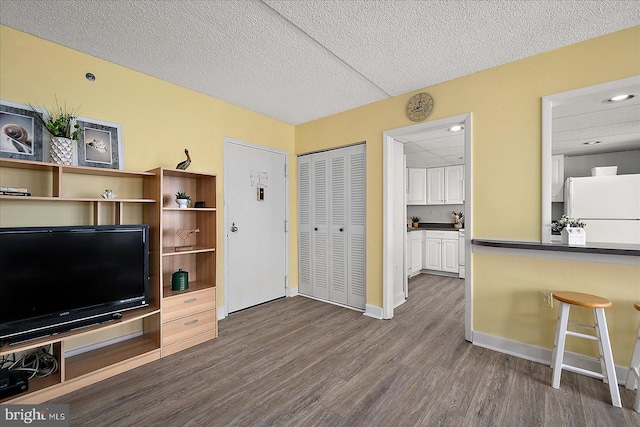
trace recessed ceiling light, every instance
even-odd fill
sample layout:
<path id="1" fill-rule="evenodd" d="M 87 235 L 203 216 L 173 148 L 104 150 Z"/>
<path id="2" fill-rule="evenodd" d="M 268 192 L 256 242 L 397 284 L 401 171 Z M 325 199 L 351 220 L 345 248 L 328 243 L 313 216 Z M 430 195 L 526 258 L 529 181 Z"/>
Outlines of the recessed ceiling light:
<path id="1" fill-rule="evenodd" d="M 85 77 L 88 81 L 95 81 L 96 78 L 94 74 L 92 73 L 87 73 L 86 72 Z"/>
<path id="2" fill-rule="evenodd" d="M 635 95 L 631 94 L 623 94 L 621 95 L 615 96 L 607 99 L 602 102 L 607 103 L 614 103 L 623 102 L 631 99 L 635 97 Z"/>
<path id="3" fill-rule="evenodd" d="M 582 144 L 587 145 L 593 145 L 601 143 L 603 141 L 587 141 L 589 142 L 585 142 Z"/>
<path id="4" fill-rule="evenodd" d="M 448 129 L 448 131 L 453 132 L 458 132 L 464 129 L 465 128 L 461 125 L 454 125 Z"/>

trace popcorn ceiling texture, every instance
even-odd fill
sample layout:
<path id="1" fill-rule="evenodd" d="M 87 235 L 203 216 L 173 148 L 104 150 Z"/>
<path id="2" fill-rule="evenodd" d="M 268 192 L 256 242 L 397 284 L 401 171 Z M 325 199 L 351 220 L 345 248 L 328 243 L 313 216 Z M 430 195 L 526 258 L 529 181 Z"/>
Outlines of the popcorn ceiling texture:
<path id="1" fill-rule="evenodd" d="M 289 1 L 209 1 L 91 0 L 81 1 L 1 0 L 0 5 L 0 22 L 8 26 L 292 124 L 298 124 L 429 86 L 543 52 L 640 24 L 640 2 L 611 0 L 589 1 L 393 1 L 389 0 Z"/>

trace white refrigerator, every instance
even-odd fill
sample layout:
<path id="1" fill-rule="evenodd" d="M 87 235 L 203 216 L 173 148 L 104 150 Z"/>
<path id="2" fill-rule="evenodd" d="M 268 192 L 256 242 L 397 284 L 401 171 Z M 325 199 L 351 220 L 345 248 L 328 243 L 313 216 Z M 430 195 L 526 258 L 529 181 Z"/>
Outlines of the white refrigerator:
<path id="1" fill-rule="evenodd" d="M 586 222 L 585 228 L 587 243 L 593 243 L 602 242 L 609 243 L 640 244 L 640 174 L 631 175 L 600 176 L 568 178 L 565 183 L 565 214 L 571 218 L 579 218 Z"/>

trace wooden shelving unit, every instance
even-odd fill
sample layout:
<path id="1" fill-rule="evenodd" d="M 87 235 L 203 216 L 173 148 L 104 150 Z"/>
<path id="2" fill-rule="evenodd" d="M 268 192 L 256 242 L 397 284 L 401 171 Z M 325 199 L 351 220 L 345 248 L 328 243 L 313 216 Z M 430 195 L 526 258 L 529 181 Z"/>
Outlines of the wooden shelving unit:
<path id="1" fill-rule="evenodd" d="M 160 262 L 162 297 L 162 323 L 161 336 L 163 357 L 189 347 L 217 337 L 216 284 L 216 270 L 217 216 L 216 197 L 217 175 L 159 168 L 149 172 L 156 174 L 159 182 L 157 199 L 161 200 L 160 235 Z M 172 274 L 180 269 L 189 273 L 189 288 L 184 291 L 171 291 Z M 193 202 L 204 202 L 204 208 L 178 208 L 174 198 L 177 191 L 182 191 L 190 195 Z M 200 229 L 184 241 L 175 233 L 180 229 L 191 230 Z"/>
<path id="2" fill-rule="evenodd" d="M 150 230 L 149 307 L 124 312 L 121 319 L 33 340 L 21 344 L 0 346 L 0 356 L 30 351 L 45 346 L 50 347 L 60 366 L 58 373 L 47 377 L 30 379 L 28 392 L 0 401 L 0 403 L 40 403 L 160 358 L 161 354 L 161 301 L 162 297 L 159 256 L 160 230 L 160 212 L 158 200 L 159 177 L 153 173 L 91 168 L 7 159 L 0 159 L 0 185 L 28 188 L 33 196 L 10 196 L 0 195 L 0 227 L 31 225 L 97 225 L 134 223 L 128 220 L 134 218 L 135 223 L 148 224 Z M 141 329 L 135 338 L 120 340 L 114 344 L 92 346 L 92 350 L 68 357 L 64 355 L 71 340 L 84 339 L 90 342 L 106 331 L 118 332 L 118 328 L 141 325 Z M 83 216 L 80 224 L 60 213 L 57 208 L 72 209 L 72 206 L 90 214 Z M 119 196 L 111 201 L 99 196 L 107 188 L 111 189 Z M 54 213 L 58 213 L 58 218 L 52 219 Z"/>

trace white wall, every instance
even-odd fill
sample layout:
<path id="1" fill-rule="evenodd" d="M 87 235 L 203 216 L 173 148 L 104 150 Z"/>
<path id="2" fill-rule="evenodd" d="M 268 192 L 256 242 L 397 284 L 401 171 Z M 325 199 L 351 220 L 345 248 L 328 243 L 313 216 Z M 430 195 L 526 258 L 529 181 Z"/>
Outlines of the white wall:
<path id="1" fill-rule="evenodd" d="M 409 218 L 416 216 L 420 217 L 420 222 L 450 223 L 453 223 L 452 211 L 460 212 L 460 211 L 464 212 L 464 205 L 429 205 L 425 206 L 422 205 L 418 206 L 407 206 L 407 214 Z"/>
<path id="2" fill-rule="evenodd" d="M 629 174 L 640 174 L 640 150 L 633 150 L 631 151 L 625 151 L 609 153 L 575 156 L 565 156 L 564 161 L 564 167 L 565 179 L 568 177 L 578 177 L 591 176 L 591 168 L 602 166 L 618 166 L 618 175 Z"/>

